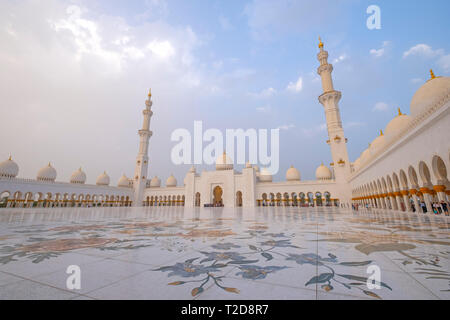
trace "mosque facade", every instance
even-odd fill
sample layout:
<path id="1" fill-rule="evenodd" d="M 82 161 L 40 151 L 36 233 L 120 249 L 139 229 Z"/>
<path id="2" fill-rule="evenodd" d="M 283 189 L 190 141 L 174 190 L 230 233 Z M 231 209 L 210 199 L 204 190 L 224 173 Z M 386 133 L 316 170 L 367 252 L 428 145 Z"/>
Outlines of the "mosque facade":
<path id="1" fill-rule="evenodd" d="M 436 77 L 431 70 L 431 77 L 413 96 L 410 107 L 410 115 L 403 114 L 399 109 L 397 116 L 388 123 L 385 129 L 353 163 L 349 160 L 347 143 L 340 115 L 339 104 L 342 94 L 334 88 L 332 76 L 333 66 L 328 63 L 328 54 L 321 40 L 317 57 L 320 64 L 317 71 L 321 78 L 323 91 L 318 99 L 324 110 L 328 134 L 328 143 L 333 161 L 328 167 L 322 163 L 316 170 L 316 180 L 302 181 L 300 171 L 292 166 L 286 172 L 286 181 L 274 182 L 268 170 L 249 163 L 240 171 L 234 169 L 232 160 L 224 153 L 217 158 L 215 170 L 197 172 L 194 166 L 185 175 L 183 183 L 179 184 L 173 175 L 166 179 L 164 187 L 158 177 L 148 178 L 149 142 L 152 135 L 150 125 L 152 114 L 152 96 L 150 91 L 143 112 L 143 126 L 138 132 L 140 140 L 138 154 L 136 158 L 134 177 L 129 178 L 123 175 L 115 186 L 110 186 L 110 178 L 106 172 L 99 175 L 95 185 L 86 184 L 86 176 L 81 167 L 73 173 L 68 183 L 56 181 L 57 172 L 50 163 L 39 171 L 35 179 L 18 178 L 19 168 L 11 157 L 0 164 L 0 207 L 18 207 L 169 206 L 199 207 L 210 206 L 241 207 L 270 206 L 344 206 L 357 205 L 400 211 L 431 211 L 433 203 L 449 202 L 450 191 L 447 170 L 450 165 L 450 77 Z"/>

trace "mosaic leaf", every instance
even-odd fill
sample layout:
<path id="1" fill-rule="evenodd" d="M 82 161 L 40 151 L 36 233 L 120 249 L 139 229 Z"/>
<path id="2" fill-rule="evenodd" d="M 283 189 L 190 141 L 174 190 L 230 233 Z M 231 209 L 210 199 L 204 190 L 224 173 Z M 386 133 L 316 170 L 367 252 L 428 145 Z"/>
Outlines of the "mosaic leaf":
<path id="1" fill-rule="evenodd" d="M 324 283 L 330 281 L 333 277 L 333 273 L 323 273 L 318 276 L 315 276 L 308 281 L 305 285 L 306 286 L 310 285 L 311 284 Z"/>
<path id="2" fill-rule="evenodd" d="M 339 263 L 340 265 L 347 266 L 364 266 L 372 263 L 372 261 L 364 261 L 360 262 L 343 262 Z"/>
<path id="3" fill-rule="evenodd" d="M 374 293 L 370 291 L 363 290 L 363 291 L 365 294 L 378 299 L 381 299 L 381 297 Z"/>
<path id="4" fill-rule="evenodd" d="M 270 254 L 266 252 L 263 252 L 261 255 L 266 258 L 266 261 L 269 261 L 273 259 L 273 256 Z"/>
<path id="5" fill-rule="evenodd" d="M 194 288 L 191 292 L 191 295 L 194 296 L 195 296 L 203 292 L 205 290 L 201 287 L 196 287 L 198 288 Z"/>
<path id="6" fill-rule="evenodd" d="M 367 283 L 368 278 L 364 277 L 349 275 L 341 274 L 337 274 L 338 276 L 351 280 L 361 281 L 362 282 Z M 382 282 L 375 282 L 375 284 L 378 284 L 386 288 L 387 288 L 392 291 L 392 288 L 390 287 L 386 284 Z"/>

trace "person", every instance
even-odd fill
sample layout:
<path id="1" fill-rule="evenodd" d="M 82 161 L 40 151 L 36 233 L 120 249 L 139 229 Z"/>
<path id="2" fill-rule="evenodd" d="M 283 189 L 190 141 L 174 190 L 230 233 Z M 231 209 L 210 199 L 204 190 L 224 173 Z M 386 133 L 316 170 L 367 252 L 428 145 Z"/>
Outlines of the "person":
<path id="1" fill-rule="evenodd" d="M 441 204 L 443 211 L 447 217 L 449 215 L 448 210 L 447 204 L 443 201 L 441 201 Z"/>

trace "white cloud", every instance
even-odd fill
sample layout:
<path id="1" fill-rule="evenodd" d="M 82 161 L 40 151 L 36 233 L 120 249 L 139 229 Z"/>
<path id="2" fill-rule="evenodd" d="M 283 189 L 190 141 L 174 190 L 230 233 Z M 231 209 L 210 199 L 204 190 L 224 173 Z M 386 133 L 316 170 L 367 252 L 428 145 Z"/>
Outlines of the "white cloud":
<path id="1" fill-rule="evenodd" d="M 259 112 L 263 113 L 267 113 L 271 112 L 272 109 L 270 105 L 266 105 L 268 106 L 257 107 L 256 110 Z"/>
<path id="2" fill-rule="evenodd" d="M 371 49 L 370 52 L 371 55 L 376 58 L 379 58 L 385 55 L 390 44 L 390 42 L 388 41 L 384 41 L 381 48 L 379 49 Z"/>
<path id="3" fill-rule="evenodd" d="M 265 89 L 258 93 L 249 93 L 249 95 L 255 98 L 268 98 L 273 96 L 277 93 L 276 89 L 270 87 L 266 89 Z"/>
<path id="4" fill-rule="evenodd" d="M 414 84 L 420 83 L 423 83 L 424 81 L 423 79 L 419 78 L 414 78 L 409 81 Z"/>
<path id="5" fill-rule="evenodd" d="M 366 125 L 366 123 L 365 122 L 355 121 L 352 121 L 344 123 L 344 126 L 346 129 L 355 128 L 361 127 Z"/>
<path id="6" fill-rule="evenodd" d="M 433 50 L 432 47 L 426 44 L 417 44 L 408 50 L 403 53 L 403 58 L 406 58 L 410 56 L 420 56 L 428 58 L 432 58 L 443 54 L 443 50 L 441 49 Z"/>
<path id="7" fill-rule="evenodd" d="M 295 125 L 291 124 L 284 124 L 286 125 L 282 125 L 278 127 L 277 128 L 277 129 L 284 130 L 286 131 L 290 129 L 295 128 Z"/>
<path id="8" fill-rule="evenodd" d="M 170 42 L 171 41 L 166 40 L 162 41 L 154 40 L 148 44 L 147 47 L 150 51 L 159 57 L 164 59 L 169 58 L 175 55 L 175 50 Z"/>
<path id="9" fill-rule="evenodd" d="M 377 102 L 379 103 L 376 103 L 372 110 L 375 111 L 384 111 L 388 109 L 389 107 L 387 103 L 381 102 Z"/>
<path id="10" fill-rule="evenodd" d="M 417 44 L 408 50 L 403 53 L 403 59 L 412 56 L 416 56 L 428 59 L 437 59 L 436 64 L 446 72 L 450 72 L 450 54 L 446 54 L 443 49 L 437 49 L 435 50 L 430 46 L 426 44 Z"/>
<path id="11" fill-rule="evenodd" d="M 337 59 L 336 57 L 333 61 L 333 64 L 337 64 L 347 59 L 347 55 L 344 53 L 345 54 L 341 54 Z"/>
<path id="12" fill-rule="evenodd" d="M 326 123 L 321 123 L 323 124 L 320 124 L 310 128 L 302 128 L 301 131 L 305 137 L 312 137 L 327 130 L 327 126 Z"/>
<path id="13" fill-rule="evenodd" d="M 301 77 L 299 77 L 297 81 L 294 83 L 295 82 L 290 82 L 287 87 L 286 89 L 289 91 L 297 93 L 301 91 L 302 91 L 303 87 L 303 78 Z"/>

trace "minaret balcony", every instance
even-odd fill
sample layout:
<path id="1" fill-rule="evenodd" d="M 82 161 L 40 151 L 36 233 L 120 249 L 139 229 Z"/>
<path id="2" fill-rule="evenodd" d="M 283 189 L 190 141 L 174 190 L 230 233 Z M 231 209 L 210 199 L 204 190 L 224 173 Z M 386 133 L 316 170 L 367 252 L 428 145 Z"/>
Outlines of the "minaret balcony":
<path id="1" fill-rule="evenodd" d="M 330 92 L 326 92 L 319 96 L 319 102 L 323 105 L 327 103 L 327 102 L 331 100 L 335 102 L 336 103 L 340 100 L 342 96 L 341 92 L 337 91 L 328 91 Z"/>
<path id="2" fill-rule="evenodd" d="M 341 159 L 338 161 L 338 165 L 342 167 L 343 166 L 345 165 L 345 161 Z"/>

